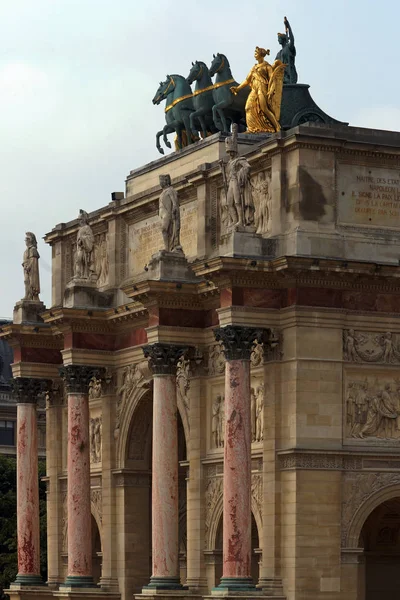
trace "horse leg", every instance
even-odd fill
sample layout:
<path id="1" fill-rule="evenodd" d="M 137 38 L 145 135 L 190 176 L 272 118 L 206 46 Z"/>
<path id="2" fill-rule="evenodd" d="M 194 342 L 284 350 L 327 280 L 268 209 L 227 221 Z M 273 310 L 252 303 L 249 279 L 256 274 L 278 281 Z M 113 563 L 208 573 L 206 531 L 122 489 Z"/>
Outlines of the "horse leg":
<path id="1" fill-rule="evenodd" d="M 171 133 L 175 130 L 174 129 L 171 125 L 167 125 L 164 127 L 163 134 L 163 140 L 165 145 L 169 148 L 171 148 L 171 144 L 167 138 L 167 134 Z"/>
<path id="2" fill-rule="evenodd" d="M 184 128 L 186 130 L 187 140 L 187 144 L 189 145 L 193 143 L 192 138 L 192 131 L 190 121 L 190 117 L 189 115 L 184 113 L 182 117 Z"/>
<path id="3" fill-rule="evenodd" d="M 224 102 L 212 106 L 213 116 L 214 123 L 219 130 L 223 132 L 229 133 L 229 129 L 225 115 L 223 109 L 228 105 Z"/>
<path id="4" fill-rule="evenodd" d="M 161 154 L 164 154 L 164 149 L 161 147 L 160 142 L 160 137 L 163 135 L 164 131 L 162 130 L 156 134 L 156 147 Z"/>
<path id="5" fill-rule="evenodd" d="M 199 120 L 200 126 L 204 140 L 207 136 L 207 129 L 204 115 L 203 113 L 199 115 L 198 120 Z"/>

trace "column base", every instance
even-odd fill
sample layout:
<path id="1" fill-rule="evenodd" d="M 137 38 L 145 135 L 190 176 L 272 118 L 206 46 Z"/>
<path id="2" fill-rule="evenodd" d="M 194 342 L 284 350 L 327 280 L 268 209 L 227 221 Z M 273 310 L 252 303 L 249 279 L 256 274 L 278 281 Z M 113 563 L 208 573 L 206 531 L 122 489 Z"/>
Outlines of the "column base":
<path id="1" fill-rule="evenodd" d="M 253 593 L 256 595 L 262 592 L 262 590 L 255 587 L 252 577 L 222 577 L 219 586 L 212 589 L 212 595 L 234 595 L 241 592 L 248 593 Z"/>
<path id="2" fill-rule="evenodd" d="M 43 586 L 45 585 L 40 575 L 27 575 L 17 574 L 15 582 L 12 583 L 11 586 L 28 586 L 32 587 L 39 586 Z"/>
<path id="3" fill-rule="evenodd" d="M 95 584 L 92 576 L 78 576 L 68 575 L 64 583 L 60 584 L 60 589 L 69 588 L 94 588 L 99 587 Z"/>
<path id="4" fill-rule="evenodd" d="M 180 577 L 151 577 L 148 585 L 143 587 L 143 593 L 146 593 L 146 590 L 150 590 L 151 592 L 155 590 L 182 590 L 186 589 L 180 582 Z"/>

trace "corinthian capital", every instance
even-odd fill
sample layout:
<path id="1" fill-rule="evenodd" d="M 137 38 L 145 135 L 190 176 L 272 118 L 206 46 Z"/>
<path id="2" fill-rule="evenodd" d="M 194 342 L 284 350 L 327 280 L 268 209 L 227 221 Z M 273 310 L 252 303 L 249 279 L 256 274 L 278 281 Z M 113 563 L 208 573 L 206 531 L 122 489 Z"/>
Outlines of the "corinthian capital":
<path id="1" fill-rule="evenodd" d="M 154 344 L 145 346 L 142 348 L 144 355 L 149 361 L 149 367 L 154 375 L 176 375 L 178 361 L 185 353 L 189 347 L 172 344 L 160 343 L 156 343 Z"/>
<path id="2" fill-rule="evenodd" d="M 95 377 L 99 379 L 103 376 L 104 368 L 84 365 L 68 365 L 60 368 L 60 376 L 63 378 L 65 387 L 68 394 L 88 394 L 90 381 Z"/>
<path id="3" fill-rule="evenodd" d="M 264 342 L 267 334 L 267 330 L 256 328 L 242 326 L 228 325 L 230 326 L 221 327 L 214 329 L 215 339 L 223 344 L 225 357 L 228 360 L 250 360 L 254 342 L 257 341 L 260 343 Z"/>
<path id="4" fill-rule="evenodd" d="M 12 380 L 12 387 L 15 399 L 16 399 L 17 403 L 30 404 L 37 404 L 38 398 L 41 395 L 51 388 L 52 381 L 47 379 L 26 377 L 17 377 Z"/>

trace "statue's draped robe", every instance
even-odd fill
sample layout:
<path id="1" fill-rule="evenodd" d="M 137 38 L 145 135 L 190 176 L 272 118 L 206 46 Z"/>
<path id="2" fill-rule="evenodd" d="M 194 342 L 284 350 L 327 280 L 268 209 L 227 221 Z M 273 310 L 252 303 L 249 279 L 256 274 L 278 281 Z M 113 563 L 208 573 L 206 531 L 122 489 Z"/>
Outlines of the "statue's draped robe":
<path id="1" fill-rule="evenodd" d="M 171 252 L 181 249 L 180 242 L 180 216 L 178 196 L 174 188 L 171 186 L 165 189 L 164 189 L 159 198 L 159 216 L 161 220 L 161 226 L 163 233 L 167 233 L 168 245 L 167 250 Z"/>
<path id="2" fill-rule="evenodd" d="M 290 43 L 288 43 L 276 54 L 276 59 L 287 65 L 284 75 L 283 84 L 296 84 L 298 79 L 297 71 L 295 65 L 296 50 L 294 46 L 290 46 Z"/>
<path id="3" fill-rule="evenodd" d="M 283 82 L 284 71 L 284 67 L 279 61 L 271 65 L 266 61 L 254 65 L 247 77 L 246 80 L 251 89 L 245 106 L 247 129 L 249 133 L 275 132 L 281 129 L 278 122 L 278 129 L 275 123 L 279 121 Z"/>
<path id="4" fill-rule="evenodd" d="M 238 157 L 229 161 L 227 165 L 228 195 L 228 205 L 233 200 L 235 204 L 241 204 L 243 213 L 244 223 L 246 225 L 254 225 L 254 211 L 255 211 L 250 180 L 250 165 L 244 157 Z"/>
<path id="5" fill-rule="evenodd" d="M 24 253 L 23 260 L 25 290 L 25 299 L 30 300 L 37 300 L 40 292 L 39 267 L 38 265 L 39 255 L 36 246 L 32 245 L 27 248 Z"/>
<path id="6" fill-rule="evenodd" d="M 94 271 L 93 261 L 94 237 L 91 227 L 86 224 L 79 229 L 77 239 L 77 250 L 75 263 L 76 265 L 76 276 L 87 280 Z"/>

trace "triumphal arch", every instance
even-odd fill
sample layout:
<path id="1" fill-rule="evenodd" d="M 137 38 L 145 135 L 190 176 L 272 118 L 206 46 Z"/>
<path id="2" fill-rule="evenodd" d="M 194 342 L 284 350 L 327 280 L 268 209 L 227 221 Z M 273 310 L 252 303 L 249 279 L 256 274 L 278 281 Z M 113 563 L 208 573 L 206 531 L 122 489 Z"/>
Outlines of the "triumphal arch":
<path id="1" fill-rule="evenodd" d="M 110 203 L 89 214 L 82 209 L 77 219 L 56 225 L 44 238 L 52 249 L 52 303 L 47 309 L 40 301 L 36 240 L 28 233 L 24 258 L 26 295 L 15 307 L 13 324 L 2 327 L 2 335 L 14 347 L 14 388 L 18 403 L 18 516 L 19 572 L 10 592 L 12 598 L 121 598 L 256 597 L 295 600 L 365 600 L 397 598 L 400 533 L 400 133 L 354 128 L 301 109 L 298 123 L 276 131 L 240 132 L 240 124 L 228 121 L 231 133 L 220 131 L 185 145 L 176 151 L 128 174 L 124 192 L 112 192 Z M 48 580 L 40 578 L 37 491 L 36 400 L 41 394 L 46 396 L 47 454 Z M 289 81 L 282 86 L 284 97 L 291 85 L 297 94 L 307 93 Z M 258 66 L 266 55 L 257 48 Z"/>

